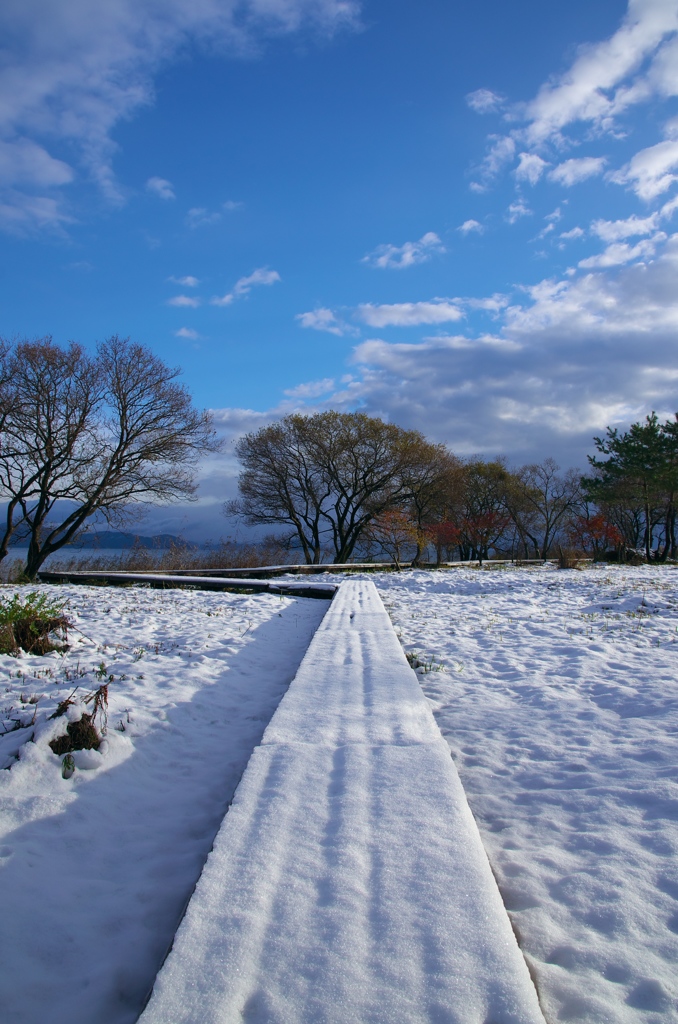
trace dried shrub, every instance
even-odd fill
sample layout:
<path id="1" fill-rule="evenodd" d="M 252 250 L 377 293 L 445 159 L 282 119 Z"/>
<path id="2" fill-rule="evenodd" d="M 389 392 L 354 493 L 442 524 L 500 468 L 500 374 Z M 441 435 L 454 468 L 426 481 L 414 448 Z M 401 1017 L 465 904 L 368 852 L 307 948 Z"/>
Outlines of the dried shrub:
<path id="1" fill-rule="evenodd" d="M 49 745 L 54 753 L 58 755 L 82 749 L 99 749 L 101 737 L 96 727 L 96 717 L 100 717 L 102 733 L 106 731 L 108 707 L 108 683 L 85 695 L 83 701 L 84 705 L 93 704 L 93 708 L 90 714 L 83 712 L 81 718 L 68 724 L 66 734 L 51 741 Z M 72 696 L 60 702 L 52 718 L 62 717 L 74 703 Z"/>
<path id="2" fill-rule="evenodd" d="M 581 553 L 571 549 L 563 549 L 559 544 L 558 549 L 558 569 L 581 569 L 580 562 L 582 558 Z"/>
<path id="3" fill-rule="evenodd" d="M 0 653 L 15 655 L 21 650 L 27 653 L 43 655 L 55 650 L 62 650 L 66 649 L 67 632 L 70 622 L 63 612 L 63 606 L 50 601 L 46 595 L 35 592 L 31 592 L 26 595 L 15 594 L 11 599 L 0 602 Z"/>
<path id="4" fill-rule="evenodd" d="M 49 745 L 54 753 L 58 755 L 82 749 L 99 749 L 101 739 L 94 724 L 94 716 L 84 713 L 80 720 L 68 724 L 66 734 L 51 741 Z"/>
<path id="5" fill-rule="evenodd" d="M 121 552 L 106 553 L 105 549 L 87 556 L 79 555 L 51 560 L 46 567 L 51 571 L 115 571 L 138 572 L 144 571 L 169 572 L 179 569 L 200 571 L 206 569 L 256 568 L 274 564 L 286 564 L 290 558 L 289 552 L 278 538 L 270 537 L 259 543 L 241 544 L 229 539 L 222 540 L 217 547 L 199 548 L 189 543 L 172 543 L 169 548 L 150 548 L 140 544 Z"/>

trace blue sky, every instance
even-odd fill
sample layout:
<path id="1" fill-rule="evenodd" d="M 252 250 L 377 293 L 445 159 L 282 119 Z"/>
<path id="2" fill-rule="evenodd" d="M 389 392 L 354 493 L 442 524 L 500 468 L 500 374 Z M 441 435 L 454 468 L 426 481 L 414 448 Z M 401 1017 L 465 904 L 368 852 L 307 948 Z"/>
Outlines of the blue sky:
<path id="1" fill-rule="evenodd" d="M 2 303 L 0 334 L 94 342 L 115 332 L 143 342 L 172 364 L 179 364 L 198 405 L 211 407 L 228 440 L 291 410 L 362 408 L 446 442 L 458 453 L 506 454 L 514 464 L 553 455 L 564 465 L 584 465 L 593 435 L 656 410 L 670 416 L 678 405 L 678 0 L 536 2 L 453 4 L 446 0 L 163 0 L 8 0 L 0 13 L 4 46 L 0 68 L 0 206 Z M 233 531 L 217 516 L 221 500 L 233 494 L 236 469 L 229 449 L 202 469 L 201 502 L 153 519 L 160 527 L 214 535 Z"/>

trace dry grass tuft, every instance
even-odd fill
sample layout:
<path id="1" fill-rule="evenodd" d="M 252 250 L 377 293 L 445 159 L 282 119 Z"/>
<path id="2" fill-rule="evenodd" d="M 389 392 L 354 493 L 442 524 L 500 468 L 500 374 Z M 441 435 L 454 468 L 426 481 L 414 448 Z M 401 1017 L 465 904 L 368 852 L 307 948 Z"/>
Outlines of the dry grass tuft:
<path id="1" fill-rule="evenodd" d="M 8 600 L 0 601 L 0 653 L 17 656 L 20 650 L 32 654 L 43 655 L 55 650 L 66 650 L 67 630 L 71 623 L 63 613 L 63 605 L 57 604 L 45 595 L 37 592 L 31 592 L 26 595 L 15 594 Z"/>

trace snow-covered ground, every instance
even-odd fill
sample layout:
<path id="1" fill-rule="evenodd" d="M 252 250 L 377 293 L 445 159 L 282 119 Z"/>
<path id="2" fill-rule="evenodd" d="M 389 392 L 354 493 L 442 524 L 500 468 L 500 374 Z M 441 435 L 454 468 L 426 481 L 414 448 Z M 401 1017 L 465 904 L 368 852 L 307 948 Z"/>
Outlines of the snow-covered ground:
<path id="1" fill-rule="evenodd" d="M 678 571 L 670 568 L 600 568 L 563 572 L 550 568 L 373 574 L 406 649 L 420 663 L 419 678 L 451 750 L 519 939 L 536 979 L 548 1023 L 670 1024 L 678 1018 Z M 37 705 L 35 742 L 25 744 L 12 764 L 20 733 L 0 738 L 0 754 L 12 769 L 0 772 L 0 1019 L 17 1024 L 131 1024 L 136 1018 L 242 772 L 326 609 L 326 602 L 273 597 L 136 589 L 56 587 L 47 591 L 67 598 L 77 630 L 67 655 L 1 657 L 3 720 L 30 723 Z M 110 679 L 108 745 L 102 756 L 84 754 L 73 778 L 64 781 L 47 741 L 65 722 L 46 718 L 76 685 L 89 692 Z"/>
<path id="2" fill-rule="evenodd" d="M 678 1020 L 678 575 L 677 569 L 598 567 L 579 572 L 549 569 L 460 570 L 379 575 L 375 580 L 407 651 L 418 658 L 420 681 L 449 744 L 523 950 L 534 972 L 547 1020 L 613 1024 L 664 1024 Z"/>
<path id="3" fill-rule="evenodd" d="M 1 714 L 5 731 L 21 720 L 27 727 L 0 738 L 0 764 L 12 767 L 0 773 L 0 1019 L 8 1024 L 129 1024 L 136 1021 L 247 761 L 296 670 L 327 607 L 326 601 L 216 593 L 62 586 L 36 588 L 67 602 L 66 612 L 75 624 L 67 654 L 0 656 Z M 77 687 L 76 697 L 109 682 L 108 731 L 103 754 L 81 751 L 73 778 L 61 779 L 61 759 L 52 753 L 47 742 L 66 728 L 66 718 L 48 720 L 58 704 Z M 0 597 L 35 588 L 2 587 Z"/>

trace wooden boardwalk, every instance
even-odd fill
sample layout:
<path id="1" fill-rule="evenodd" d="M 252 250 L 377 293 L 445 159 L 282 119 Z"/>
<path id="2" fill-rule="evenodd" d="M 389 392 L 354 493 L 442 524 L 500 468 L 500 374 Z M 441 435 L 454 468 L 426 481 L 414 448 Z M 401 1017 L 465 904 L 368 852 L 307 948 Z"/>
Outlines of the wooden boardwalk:
<path id="1" fill-rule="evenodd" d="M 145 1024 L 468 1024 L 544 1024 L 536 993 L 504 908 L 449 751 L 372 582 L 349 579 L 341 585 L 291 685 L 252 756 L 140 1023 Z"/>

